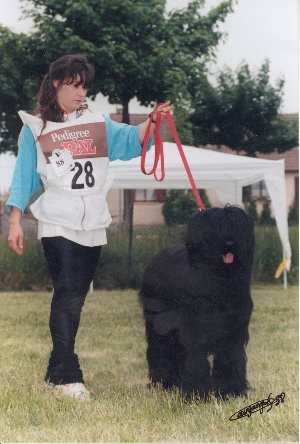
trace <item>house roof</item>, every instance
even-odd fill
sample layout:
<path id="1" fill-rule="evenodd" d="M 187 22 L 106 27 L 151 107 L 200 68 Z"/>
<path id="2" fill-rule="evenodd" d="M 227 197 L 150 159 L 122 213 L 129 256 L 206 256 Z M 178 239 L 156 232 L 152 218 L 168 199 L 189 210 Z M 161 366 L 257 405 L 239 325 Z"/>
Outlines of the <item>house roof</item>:
<path id="1" fill-rule="evenodd" d="M 274 160 L 283 159 L 285 160 L 285 170 L 291 172 L 298 172 L 299 170 L 299 147 L 297 146 L 283 153 L 274 152 L 269 154 L 263 155 L 259 155 L 258 157 L 266 159 Z"/>

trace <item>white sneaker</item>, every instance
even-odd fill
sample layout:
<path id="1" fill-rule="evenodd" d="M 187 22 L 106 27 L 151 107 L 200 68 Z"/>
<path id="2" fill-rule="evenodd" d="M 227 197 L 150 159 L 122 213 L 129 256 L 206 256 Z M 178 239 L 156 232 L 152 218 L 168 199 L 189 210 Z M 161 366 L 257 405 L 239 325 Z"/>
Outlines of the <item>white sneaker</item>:
<path id="1" fill-rule="evenodd" d="M 54 389 L 56 387 L 55 384 L 48 381 L 45 381 L 44 383 L 44 387 L 47 389 Z"/>
<path id="2" fill-rule="evenodd" d="M 74 383 L 55 385 L 51 383 L 48 383 L 49 388 L 51 388 L 67 396 L 81 400 L 89 400 L 90 398 L 90 394 L 88 390 L 86 388 L 83 383 Z"/>

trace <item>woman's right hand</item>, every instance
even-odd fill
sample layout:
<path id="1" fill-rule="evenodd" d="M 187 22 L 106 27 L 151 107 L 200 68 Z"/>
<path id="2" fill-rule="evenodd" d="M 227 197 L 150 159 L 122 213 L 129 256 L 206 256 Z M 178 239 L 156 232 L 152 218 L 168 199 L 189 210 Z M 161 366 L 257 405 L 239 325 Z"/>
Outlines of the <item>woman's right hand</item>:
<path id="1" fill-rule="evenodd" d="M 10 249 L 20 256 L 23 254 L 24 248 L 24 237 L 23 230 L 21 226 L 20 222 L 13 222 L 15 223 L 10 223 L 9 229 L 8 240 L 8 244 Z"/>

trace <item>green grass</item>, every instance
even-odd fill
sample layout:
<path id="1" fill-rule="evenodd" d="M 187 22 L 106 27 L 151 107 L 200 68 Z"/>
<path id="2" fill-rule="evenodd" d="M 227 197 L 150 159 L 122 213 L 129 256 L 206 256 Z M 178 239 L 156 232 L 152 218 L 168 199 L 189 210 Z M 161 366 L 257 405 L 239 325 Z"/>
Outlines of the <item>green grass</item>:
<path id="1" fill-rule="evenodd" d="M 116 442 L 187 441 L 225 442 L 232 441 L 298 441 L 298 397 L 297 288 L 293 287 L 284 292 L 280 287 L 258 286 L 252 290 L 255 307 L 250 328 L 250 342 L 248 348 L 248 379 L 253 388 L 248 400 L 237 399 L 224 403 L 218 403 L 214 400 L 206 404 L 186 404 L 182 402 L 177 392 L 166 393 L 159 389 L 151 390 L 146 389 L 147 373 L 143 320 L 135 291 L 97 291 L 89 295 L 84 308 L 77 340 L 77 346 L 87 386 L 93 392 L 93 400 L 86 403 L 55 395 L 44 388 L 43 379 L 51 344 L 48 328 L 48 322 L 51 294 L 46 292 L 0 293 L 1 310 L 0 315 L 1 362 L 0 391 L 0 441 L 29 442 L 81 442 L 112 441 Z M 267 397 L 271 393 L 277 395 L 283 391 L 287 394 L 284 403 L 275 407 L 268 413 L 255 413 L 250 417 L 231 422 L 227 418 L 244 406 Z"/>

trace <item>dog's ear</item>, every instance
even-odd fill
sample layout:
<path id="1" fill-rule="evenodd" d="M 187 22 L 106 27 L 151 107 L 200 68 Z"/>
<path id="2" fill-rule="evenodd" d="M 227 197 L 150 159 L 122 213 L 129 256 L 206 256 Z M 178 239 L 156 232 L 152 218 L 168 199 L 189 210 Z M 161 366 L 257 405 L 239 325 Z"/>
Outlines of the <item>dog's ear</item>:
<path id="1" fill-rule="evenodd" d="M 155 330 L 159 335 L 165 335 L 171 330 L 179 328 L 180 323 L 180 319 L 179 314 L 176 310 L 170 310 L 154 315 L 153 318 L 153 322 Z"/>
<path id="2" fill-rule="evenodd" d="M 142 301 L 144 309 L 147 311 L 156 313 L 157 312 L 165 311 L 167 308 L 166 304 L 162 300 L 158 299 L 150 298 L 143 295 L 142 297 Z"/>
<path id="3" fill-rule="evenodd" d="M 194 266 L 201 260 L 201 256 L 200 251 L 201 253 L 201 247 L 200 249 L 199 244 L 191 243 L 193 242 L 186 241 L 185 246 L 186 246 L 188 259 L 190 266 Z"/>
<path id="4" fill-rule="evenodd" d="M 187 227 L 185 237 L 185 245 L 187 250 L 189 262 L 191 266 L 199 261 L 199 254 L 202 249 L 201 244 L 203 240 L 203 236 L 205 231 L 205 223 L 207 218 L 204 216 L 204 212 L 199 212 L 193 216 L 189 221 Z"/>

